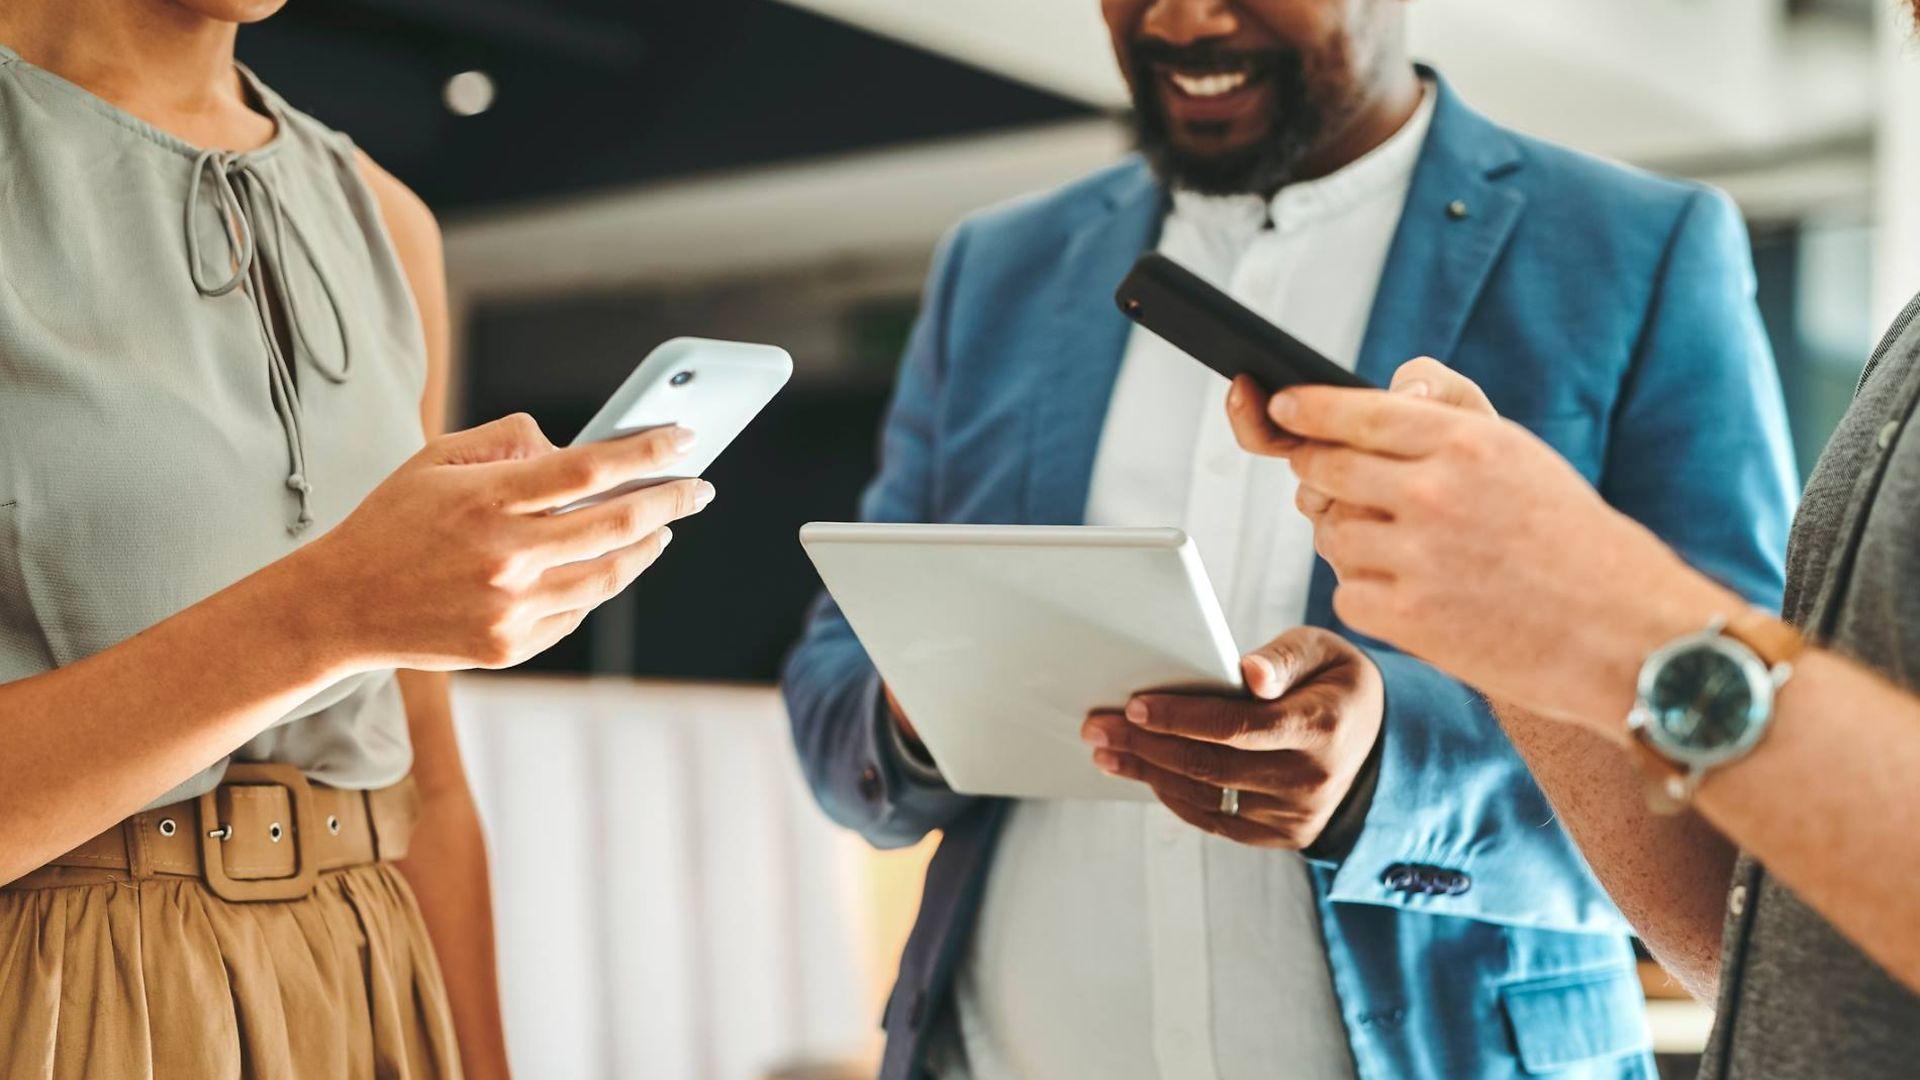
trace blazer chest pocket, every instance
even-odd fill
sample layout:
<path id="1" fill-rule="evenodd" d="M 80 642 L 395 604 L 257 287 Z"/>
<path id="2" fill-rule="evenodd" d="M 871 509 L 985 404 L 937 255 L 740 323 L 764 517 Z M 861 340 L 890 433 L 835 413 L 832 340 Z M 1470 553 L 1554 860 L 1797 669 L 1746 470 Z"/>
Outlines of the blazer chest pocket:
<path id="1" fill-rule="evenodd" d="M 1500 1000 L 1513 1034 L 1523 1074 L 1531 1076 L 1587 1076 L 1594 1069 L 1623 1056 L 1649 1052 L 1651 1041 L 1645 1018 L 1644 997 L 1635 971 L 1627 966 L 1533 978 L 1501 986 Z M 1593 1071 L 1593 1075 L 1616 1075 L 1615 1071 Z"/>

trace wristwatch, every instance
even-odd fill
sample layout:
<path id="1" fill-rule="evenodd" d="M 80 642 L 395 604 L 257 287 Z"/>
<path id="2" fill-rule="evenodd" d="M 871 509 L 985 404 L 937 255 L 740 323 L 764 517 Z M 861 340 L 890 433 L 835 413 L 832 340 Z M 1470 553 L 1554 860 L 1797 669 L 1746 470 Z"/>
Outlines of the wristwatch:
<path id="1" fill-rule="evenodd" d="M 1709 771 L 1744 757 L 1760 743 L 1772 721 L 1777 693 L 1793 674 L 1793 664 L 1805 647 L 1802 637 L 1788 625 L 1755 609 L 1732 618 L 1715 618 L 1704 631 L 1683 637 L 1655 651 L 1646 660 L 1639 675 L 1636 703 L 1626 723 L 1639 764 L 1648 777 L 1648 802 L 1657 813 L 1676 813 L 1689 803 Z"/>

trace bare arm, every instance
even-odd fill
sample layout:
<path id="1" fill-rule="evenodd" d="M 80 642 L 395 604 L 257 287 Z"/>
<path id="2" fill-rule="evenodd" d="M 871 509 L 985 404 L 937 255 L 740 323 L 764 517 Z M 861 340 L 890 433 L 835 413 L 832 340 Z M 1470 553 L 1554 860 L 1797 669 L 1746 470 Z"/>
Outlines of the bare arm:
<path id="1" fill-rule="evenodd" d="M 1920 993 L 1920 910 L 1912 886 L 1920 876 L 1920 699 L 1830 652 L 1805 655 L 1776 703 L 1775 719 L 1766 737 L 1749 757 L 1710 773 L 1694 799 L 1696 812 L 1664 819 L 1645 811 L 1639 772 L 1620 747 L 1635 672 L 1646 653 L 1740 604 L 1728 594 L 1722 604 L 1674 618 L 1670 634 L 1597 634 L 1595 676 L 1569 687 L 1594 686 L 1583 701 L 1567 697 L 1579 725 L 1531 717 L 1510 721 L 1510 730 L 1616 902 L 1668 968 L 1698 996 L 1714 989 L 1727 867 L 1736 845 L 1754 855 L 1771 873 L 1901 982 Z"/>
<path id="2" fill-rule="evenodd" d="M 1403 395 L 1310 388 L 1283 392 L 1270 405 L 1273 419 L 1310 440 L 1287 451 L 1304 484 L 1329 500 L 1317 516 L 1317 544 L 1341 577 L 1334 608 L 1351 626 L 1428 658 L 1498 699 L 1509 700 L 1624 752 L 1637 672 L 1652 650 L 1744 609 L 1746 602 L 1692 569 L 1646 529 L 1608 507 L 1552 449 L 1513 424 Z M 1920 863 L 1920 699 L 1832 653 L 1805 654 L 1776 702 L 1771 730 L 1753 753 L 1708 774 L 1695 799 L 1699 816 L 1747 852 L 1896 979 L 1920 992 L 1920 906 L 1912 894 Z M 1614 883 L 1668 862 L 1666 854 L 1624 855 L 1634 833 L 1604 823 L 1607 815 L 1627 812 L 1617 790 L 1581 818 L 1597 828 Z M 1635 885 L 1629 895 L 1660 910 L 1650 930 L 1698 924 L 1701 886 L 1684 876 L 1689 888 L 1664 902 L 1649 886 Z M 1681 932 L 1666 947 L 1683 951 L 1690 936 Z"/>
<path id="3" fill-rule="evenodd" d="M 98 834 L 244 743 L 327 685 L 369 665 L 339 645 L 344 638 L 338 612 L 314 601 L 305 562 L 299 554 L 254 575 L 117 646 L 67 667 L 0 687 L 0 823 L 0 882 L 12 881 Z"/>
<path id="4" fill-rule="evenodd" d="M 1805 656 L 1779 698 L 1774 726 L 1756 751 L 1745 759 L 1709 775 L 1695 799 L 1699 811 L 1908 988 L 1920 993 L 1920 907 L 1913 890 L 1920 877 L 1920 699 L 1836 655 L 1822 652 Z"/>
<path id="5" fill-rule="evenodd" d="M 523 416 L 435 440 L 380 485 L 344 523 L 292 554 L 108 650 L 60 669 L 0 686 L 0 882 L 13 881 L 109 827 L 252 738 L 321 690 L 357 673 L 407 667 L 441 670 L 515 665 L 571 633 L 592 609 L 630 584 L 665 549 L 666 524 L 702 507 L 697 481 L 660 485 L 561 516 L 547 512 L 661 469 L 684 454 L 671 430 L 568 450 L 555 450 Z"/>
<path id="6" fill-rule="evenodd" d="M 351 674 L 405 667 L 447 669 L 515 664 L 571 632 L 591 609 L 624 587 L 658 555 L 668 536 L 664 525 L 705 505 L 701 482 L 668 484 L 557 518 L 548 510 L 616 488 L 684 456 L 683 433 L 670 431 L 579 449 L 556 450 L 524 415 L 433 441 L 383 482 L 345 521 L 285 559 L 98 654 L 55 671 L 0 686 L 0 883 L 13 880 L 101 832 L 260 733 L 316 693 Z M 63 4 L 13 5 L 32 8 L 15 29 L 95 74 L 87 55 L 120 55 L 79 31 L 113 20 L 74 19 Z M 239 96 L 239 85 L 222 55 L 210 94 L 225 98 L 224 109 L 158 110 L 212 141 L 249 140 L 262 120 Z M 177 79 L 148 79 L 153 100 L 198 101 Z M 230 50 L 231 24 L 199 39 L 195 49 Z M 158 24 L 135 19 L 133 37 L 108 35 L 122 45 Z M 8 385 L 0 359 L 0 394 L 19 390 Z"/>
<path id="7" fill-rule="evenodd" d="M 1496 714 L 1561 820 L 1617 906 L 1661 964 L 1697 998 L 1712 1001 L 1717 993 L 1725 898 L 1737 849 L 1696 813 L 1664 817 L 1649 811 L 1640 774 L 1618 747 L 1598 735 L 1509 706 L 1496 705 Z"/>
<path id="8" fill-rule="evenodd" d="M 1609 895 L 1661 963 L 1695 996 L 1711 1001 L 1717 989 L 1725 896 L 1737 850 L 1695 812 L 1667 818 L 1649 811 L 1642 778 L 1617 746 L 1597 734 L 1542 717 L 1514 704 L 1495 701 L 1495 711 L 1509 737 Z M 1396 390 L 1492 418 L 1496 411 L 1477 385 L 1434 361 L 1422 358 L 1401 367 L 1392 383 Z M 1254 451 L 1284 455 L 1298 443 L 1267 421 L 1256 387 L 1237 383 L 1229 412 L 1241 444 Z M 1301 489 L 1301 509 L 1321 522 L 1332 507 L 1332 500 L 1310 488 Z"/>
<path id="9" fill-rule="evenodd" d="M 398 676 L 406 702 L 415 757 L 414 773 L 422 798 L 421 817 L 407 858 L 399 865 L 416 894 L 446 982 L 465 1075 L 476 1080 L 510 1075 L 501 1015 L 488 858 L 485 840 L 459 752 L 449 697 L 448 675 L 407 670 Z"/>
<path id="10" fill-rule="evenodd" d="M 440 670 L 516 665 L 572 632 L 593 608 L 625 588 L 660 555 L 670 534 L 664 526 L 705 506 L 703 481 L 658 485 L 562 516 L 548 512 L 654 472 L 685 455 L 685 432 L 662 430 L 586 447 L 555 450 L 527 417 L 516 417 L 434 440 L 373 491 L 345 521 L 298 551 L 117 645 L 63 668 L 0 686 L 0 882 L 12 881 L 94 836 L 246 742 L 322 689 L 357 673 L 406 667 Z"/>
<path id="11" fill-rule="evenodd" d="M 460 755 L 451 711 L 449 678 L 441 673 L 404 671 L 399 674 L 414 753 L 413 774 L 422 796 L 421 819 L 407 858 L 399 865 L 416 894 L 445 979 L 466 1075 L 476 1080 L 509 1075 L 499 992 L 487 848 Z M 439 231 L 430 210 L 413 193 L 364 154 L 359 155 L 361 171 L 376 198 L 420 312 L 428 359 L 428 380 L 422 403 L 422 426 L 430 437 L 444 428 L 450 357 L 450 334 L 443 254 Z"/>

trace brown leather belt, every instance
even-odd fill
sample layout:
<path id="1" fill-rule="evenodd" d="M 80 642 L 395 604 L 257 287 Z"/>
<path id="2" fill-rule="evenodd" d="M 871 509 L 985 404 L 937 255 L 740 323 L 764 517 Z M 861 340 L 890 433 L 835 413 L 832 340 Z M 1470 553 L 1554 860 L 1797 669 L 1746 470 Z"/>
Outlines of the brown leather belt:
<path id="1" fill-rule="evenodd" d="M 234 762 L 219 787 L 199 797 L 141 812 L 47 864 L 47 868 L 76 868 L 125 873 L 135 880 L 164 876 L 200 877 L 217 896 L 237 902 L 297 900 L 312 894 L 320 872 L 404 858 L 418 814 L 418 792 L 411 777 L 387 788 L 368 791 L 340 789 L 312 783 L 295 766 Z M 58 877 L 44 868 L 4 886 L 0 890 L 45 887 Z"/>

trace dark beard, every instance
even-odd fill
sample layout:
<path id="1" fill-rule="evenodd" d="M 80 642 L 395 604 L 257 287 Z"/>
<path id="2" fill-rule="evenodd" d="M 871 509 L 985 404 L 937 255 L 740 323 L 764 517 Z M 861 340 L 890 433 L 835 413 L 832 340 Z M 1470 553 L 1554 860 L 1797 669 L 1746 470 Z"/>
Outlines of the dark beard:
<path id="1" fill-rule="evenodd" d="M 1317 144 L 1325 125 L 1325 116 L 1308 92 L 1305 59 L 1293 49 L 1251 54 L 1204 47 L 1175 48 L 1153 41 L 1136 42 L 1132 53 L 1134 106 L 1129 117 L 1137 149 L 1144 155 L 1165 184 L 1211 196 L 1251 194 L 1269 197 L 1292 180 L 1299 161 Z M 1268 80 L 1275 105 L 1274 127 L 1265 140 L 1243 150 L 1224 154 L 1196 154 L 1176 147 L 1161 101 L 1156 66 L 1160 64 L 1184 64 L 1200 68 L 1250 63 L 1255 77 Z"/>

